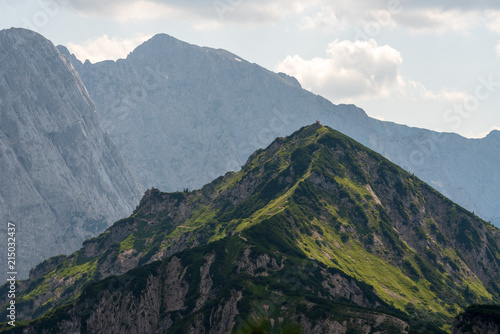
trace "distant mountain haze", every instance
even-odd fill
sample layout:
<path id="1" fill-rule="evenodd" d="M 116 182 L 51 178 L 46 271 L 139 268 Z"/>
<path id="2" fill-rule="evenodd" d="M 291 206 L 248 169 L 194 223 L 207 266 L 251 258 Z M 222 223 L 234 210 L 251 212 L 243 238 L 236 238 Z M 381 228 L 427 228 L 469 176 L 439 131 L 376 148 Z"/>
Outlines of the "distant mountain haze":
<path id="1" fill-rule="evenodd" d="M 0 30 L 0 206 L 1 238 L 6 241 L 7 221 L 16 223 L 17 271 L 20 277 L 27 277 L 30 269 L 46 258 L 63 253 L 69 253 L 79 248 L 82 241 L 101 232 L 117 219 L 129 215 L 135 207 L 142 191 L 139 185 L 116 146 L 103 128 L 91 99 L 73 67 L 58 51 L 52 43 L 39 34 L 23 29 Z M 0 266 L 7 269 L 6 256 L 1 256 Z"/>
<path id="2" fill-rule="evenodd" d="M 268 145 L 275 137 L 289 135 L 296 129 L 317 120 L 343 132 L 383 155 L 424 180 L 448 197 L 487 220 L 500 224 L 500 132 L 494 131 L 482 139 L 467 139 L 455 134 L 437 132 L 376 120 L 367 116 L 365 112 L 353 105 L 335 105 L 323 98 L 302 89 L 297 80 L 282 73 L 274 73 L 227 51 L 192 45 L 160 33 L 138 47 L 125 59 L 95 63 L 81 62 L 64 47 L 59 45 L 59 50 L 66 55 L 80 75 L 94 102 L 106 128 L 142 184 L 149 188 L 154 186 L 166 191 L 198 188 L 215 177 L 231 170 L 238 170 L 254 150 Z"/>

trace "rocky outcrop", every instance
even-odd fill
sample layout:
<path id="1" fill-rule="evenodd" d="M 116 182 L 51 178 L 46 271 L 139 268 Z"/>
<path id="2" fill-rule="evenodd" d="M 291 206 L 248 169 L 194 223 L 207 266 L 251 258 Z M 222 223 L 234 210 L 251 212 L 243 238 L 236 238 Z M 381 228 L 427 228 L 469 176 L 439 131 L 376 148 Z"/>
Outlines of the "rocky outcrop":
<path id="1" fill-rule="evenodd" d="M 160 307 L 162 300 L 162 283 L 160 275 L 151 275 L 142 278 L 143 282 L 133 282 L 136 284 L 140 284 L 144 285 L 144 289 L 138 293 L 134 290 L 113 291 L 113 290 L 102 291 L 100 298 L 92 307 L 91 311 L 85 323 L 88 332 L 93 333 L 156 333 L 157 331 L 160 318 Z"/>
<path id="2" fill-rule="evenodd" d="M 17 258 L 16 267 L 19 277 L 26 278 L 30 269 L 43 260 L 54 255 L 72 252 L 80 247 L 82 241 L 101 232 L 115 221 L 130 214 L 140 198 L 141 189 L 119 151 L 103 128 L 90 98 L 78 75 L 71 65 L 57 50 L 51 42 L 36 33 L 22 29 L 0 30 L 0 220 L 2 225 L 0 237 L 6 241 L 7 221 L 16 223 Z M 0 266 L 6 268 L 6 257 L 1 257 Z"/>

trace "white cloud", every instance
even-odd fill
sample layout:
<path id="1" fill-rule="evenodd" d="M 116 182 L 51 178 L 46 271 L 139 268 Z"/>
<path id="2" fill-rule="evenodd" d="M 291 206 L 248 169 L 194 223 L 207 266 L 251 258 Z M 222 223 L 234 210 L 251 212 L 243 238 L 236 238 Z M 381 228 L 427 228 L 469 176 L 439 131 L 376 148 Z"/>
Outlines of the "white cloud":
<path id="1" fill-rule="evenodd" d="M 500 35 L 500 11 L 495 11 L 491 10 L 493 11 L 488 11 L 485 16 L 485 17 L 487 21 L 486 25 L 487 27 L 490 31 Z"/>
<path id="2" fill-rule="evenodd" d="M 500 40 L 495 47 L 496 54 L 499 59 L 500 57 Z"/>
<path id="3" fill-rule="evenodd" d="M 492 10 L 487 12 L 485 16 L 486 23 L 486 27 L 492 32 L 498 35 L 500 35 L 500 11 L 494 11 Z M 495 47 L 496 54 L 499 59 L 500 57 L 500 42 L 499 40 L 497 44 Z"/>
<path id="4" fill-rule="evenodd" d="M 329 6 L 323 7 L 312 15 L 306 15 L 302 20 L 300 27 L 303 29 L 317 29 L 327 33 L 334 32 L 341 30 L 346 29 L 346 23 L 341 21 L 337 16 L 336 12 L 333 8 Z"/>
<path id="5" fill-rule="evenodd" d="M 480 27 L 486 27 L 500 35 L 500 2 L 494 3 L 490 1 L 480 1 L 472 5 L 454 1 L 443 1 L 439 2 L 398 0 L 383 1 L 379 0 L 365 0 L 351 1 L 341 0 L 333 2 L 325 0 L 320 4 L 301 13 L 302 17 L 300 27 L 304 29 L 315 29 L 329 33 L 341 30 L 356 29 L 364 31 L 368 37 L 374 38 L 383 29 L 404 29 L 412 33 L 439 34 L 451 32 L 467 34 L 473 29 Z"/>
<path id="6" fill-rule="evenodd" d="M 231 0 L 195 0 L 191 1 L 171 0 L 111 0 L 107 1 L 89 0 L 72 0 L 73 9 L 85 16 L 105 16 L 120 22 L 171 19 L 192 22 L 194 27 L 201 29 L 219 27 L 226 23 L 236 24 L 255 25 L 276 23 L 287 17 L 302 13 L 323 0 L 312 0 L 306 4 L 299 0 L 291 1 L 279 0 L 269 1 L 259 0 L 255 1 Z"/>
<path id="7" fill-rule="evenodd" d="M 131 3 L 124 5 L 117 5 L 112 8 L 112 14 L 114 19 L 121 22 L 125 22 L 137 20 L 137 21 L 154 20 L 176 16 L 174 15 L 179 14 L 178 11 L 168 6 L 150 1 L 135 1 Z"/>
<path id="8" fill-rule="evenodd" d="M 432 33 L 430 34 L 452 32 L 468 33 L 471 29 L 476 28 L 481 26 L 484 20 L 484 12 L 471 10 L 467 11 L 456 9 L 451 9 L 445 10 L 441 8 L 421 8 L 423 9 L 407 10 L 402 10 L 400 14 L 394 17 L 395 20 L 398 26 L 408 28 L 411 32 L 422 33 Z"/>
<path id="9" fill-rule="evenodd" d="M 300 27 L 306 29 L 316 29 L 326 32 L 333 32 L 356 28 L 362 30 L 369 37 L 376 37 L 382 29 L 390 29 L 403 28 L 414 33 L 436 33 L 457 32 L 466 33 L 472 29 L 481 26 L 485 19 L 485 11 L 477 10 L 465 10 L 457 8 L 450 8 L 411 6 L 406 2 L 394 0 L 384 4 L 375 2 L 367 3 L 362 1 L 346 3 L 342 1 L 332 3 L 328 5 L 316 7 L 311 13 L 305 14 Z"/>
<path id="10" fill-rule="evenodd" d="M 71 42 L 67 44 L 68 49 L 75 54 L 78 59 L 83 60 L 87 59 L 93 63 L 105 60 L 115 60 L 120 58 L 124 58 L 140 44 L 152 37 L 151 35 L 138 34 L 129 39 L 125 39 L 116 37 L 109 37 L 107 34 L 93 39 L 90 39 L 81 44 Z"/>
<path id="11" fill-rule="evenodd" d="M 403 61 L 401 54 L 389 45 L 379 46 L 375 40 L 366 41 L 335 41 L 329 44 L 327 51 L 327 58 L 318 57 L 308 60 L 297 55 L 293 56 L 288 56 L 276 66 L 276 70 L 296 77 L 304 88 L 331 99 L 335 103 L 354 103 L 359 99 L 369 99 L 402 98 L 412 100 L 422 99 L 429 100 L 439 100 L 454 103 L 460 103 L 466 100 L 470 95 L 450 89 L 445 89 L 439 92 L 434 92 L 426 88 L 422 83 L 410 80 L 405 80 L 400 74 L 400 67 Z"/>
<path id="12" fill-rule="evenodd" d="M 399 28 L 408 29 L 413 32 L 432 33 L 454 31 L 466 32 L 482 23 L 486 17 L 500 10 L 500 2 L 491 0 L 476 1 L 472 3 L 459 2 L 455 0 L 432 1 L 392 0 L 359 0 L 355 1 L 345 0 L 311 0 L 307 2 L 296 0 L 256 0 L 252 1 L 238 0 L 193 0 L 189 1 L 177 0 L 72 0 L 70 3 L 75 10 L 86 16 L 105 16 L 121 22 L 169 19 L 191 22 L 197 29 L 220 28 L 227 24 L 234 24 L 256 26 L 264 24 L 275 24 L 288 18 L 297 18 L 302 29 L 317 29 L 328 32 L 355 28 L 363 29 L 367 26 L 392 29 Z"/>
<path id="13" fill-rule="evenodd" d="M 102 16 L 110 18 L 121 23 L 127 23 L 131 21 L 140 21 L 164 19 L 164 18 L 175 17 L 181 13 L 175 8 L 153 1 L 138 0 L 140 1 L 125 1 L 121 2 L 109 1 L 102 1 L 99 5 L 91 6 L 85 6 L 77 1 L 74 5 L 83 16 Z"/>
<path id="14" fill-rule="evenodd" d="M 298 55 L 288 56 L 276 66 L 276 70 L 296 77 L 304 88 L 321 95 L 335 103 L 355 104 L 365 109 L 369 115 L 375 116 L 375 118 L 389 120 L 408 125 L 437 130 L 444 129 L 461 133 L 467 136 L 465 123 L 477 116 L 484 106 L 471 105 L 471 101 L 477 100 L 469 93 L 452 88 L 446 87 L 436 91 L 427 88 L 423 83 L 403 77 L 400 72 L 400 68 L 403 61 L 402 55 L 395 49 L 388 45 L 378 45 L 376 41 L 372 39 L 368 41 L 335 41 L 329 44 L 327 51 L 327 57 L 318 57 L 310 59 L 304 59 Z"/>
<path id="15" fill-rule="evenodd" d="M 386 45 L 380 47 L 373 39 L 369 41 L 335 41 L 329 44 L 327 51 L 328 58 L 317 57 L 310 60 L 306 60 L 297 55 L 293 56 L 287 56 L 275 69 L 296 77 L 304 88 L 336 100 L 350 99 L 368 95 L 381 95 L 385 96 L 389 93 L 390 88 L 398 85 L 399 77 L 399 67 L 402 62 L 402 57 L 398 51 Z"/>
<path id="16" fill-rule="evenodd" d="M 341 1 L 335 3 L 316 7 L 303 17 L 300 27 L 303 29 L 318 29 L 324 32 L 336 32 L 340 30 L 344 30 L 351 29 L 356 27 L 362 29 L 366 28 L 371 29 L 375 28 L 379 29 L 388 27 L 393 28 L 395 25 L 394 16 L 401 12 L 401 7 L 395 6 L 376 7 L 372 4 L 366 4 L 355 2 L 348 3 Z"/>

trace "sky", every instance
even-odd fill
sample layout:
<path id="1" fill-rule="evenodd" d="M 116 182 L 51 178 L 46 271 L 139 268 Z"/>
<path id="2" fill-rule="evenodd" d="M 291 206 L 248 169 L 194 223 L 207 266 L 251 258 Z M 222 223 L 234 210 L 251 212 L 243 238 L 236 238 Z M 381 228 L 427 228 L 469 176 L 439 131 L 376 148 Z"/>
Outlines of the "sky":
<path id="1" fill-rule="evenodd" d="M 500 127 L 500 0 L 307 0 L 191 0 L 0 0 L 0 29 L 23 27 L 40 33 L 57 45 L 63 44 L 81 60 L 89 59 L 93 63 L 104 60 L 124 58 L 137 46 L 158 33 L 165 33 L 188 43 L 224 49 L 273 71 L 284 72 L 297 78 L 304 88 L 337 104 L 344 103 L 357 105 L 374 118 L 442 132 L 454 132 L 466 137 L 479 138 Z"/>

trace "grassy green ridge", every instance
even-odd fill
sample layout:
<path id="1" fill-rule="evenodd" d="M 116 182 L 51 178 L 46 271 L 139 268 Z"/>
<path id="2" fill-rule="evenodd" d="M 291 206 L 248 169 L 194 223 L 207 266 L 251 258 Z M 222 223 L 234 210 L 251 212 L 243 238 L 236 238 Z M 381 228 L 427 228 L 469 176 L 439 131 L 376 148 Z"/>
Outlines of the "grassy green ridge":
<path id="1" fill-rule="evenodd" d="M 180 250 L 200 244 L 210 244 L 228 237 L 242 235 L 258 226 L 262 230 L 273 228 L 259 237 L 264 247 L 292 256 L 303 254 L 309 259 L 318 261 L 328 268 L 335 268 L 373 287 L 381 300 L 423 321 L 431 320 L 446 328 L 456 314 L 470 304 L 499 302 L 499 273 L 500 255 L 498 230 L 445 198 L 427 185 L 374 152 L 332 129 L 315 124 L 298 131 L 290 137 L 278 139 L 266 149 L 254 152 L 240 172 L 226 174 L 201 189 L 192 192 L 167 194 L 154 190 L 148 192 L 132 216 L 117 223 L 102 235 L 86 242 L 83 248 L 37 279 L 25 283 L 19 298 L 21 307 L 27 305 L 27 316 L 37 316 L 63 305 L 76 301 L 84 286 L 111 275 L 125 272 L 128 267 L 119 264 L 133 261 L 132 268 L 174 254 Z M 266 243 L 267 236 L 277 239 Z"/>

